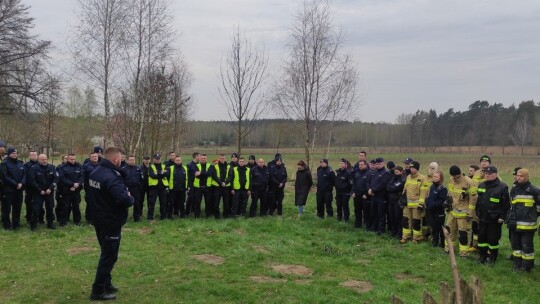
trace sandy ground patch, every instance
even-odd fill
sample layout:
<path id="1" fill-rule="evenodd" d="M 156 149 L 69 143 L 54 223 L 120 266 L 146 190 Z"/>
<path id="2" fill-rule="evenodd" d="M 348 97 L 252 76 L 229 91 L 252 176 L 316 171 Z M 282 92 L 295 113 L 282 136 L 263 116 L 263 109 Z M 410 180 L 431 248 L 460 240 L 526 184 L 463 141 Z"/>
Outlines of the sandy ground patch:
<path id="1" fill-rule="evenodd" d="M 352 281 L 348 281 L 340 283 L 340 286 L 351 289 L 359 293 L 364 293 L 369 291 L 373 289 L 374 287 L 371 283 L 363 281 L 350 280 Z"/>
<path id="2" fill-rule="evenodd" d="M 310 276 L 313 274 L 313 270 L 310 269 L 306 267 L 299 265 L 275 265 L 271 268 L 275 271 L 279 273 L 289 275 Z"/>
<path id="3" fill-rule="evenodd" d="M 83 253 L 87 252 L 91 252 L 96 250 L 96 248 L 90 247 L 74 247 L 66 250 L 68 254 L 68 255 L 73 256 Z"/>
<path id="4" fill-rule="evenodd" d="M 253 281 L 259 283 L 282 283 L 287 282 L 287 279 L 281 278 L 283 279 L 274 278 L 266 276 L 250 276 L 252 277 L 248 277 Z"/>
<path id="5" fill-rule="evenodd" d="M 297 279 L 293 281 L 295 282 L 293 283 L 295 283 L 299 285 L 307 285 L 311 284 L 312 280 L 304 279 Z"/>
<path id="6" fill-rule="evenodd" d="M 143 228 L 138 229 L 139 234 L 143 235 L 147 235 L 153 232 L 153 229 L 147 227 L 143 227 Z"/>
<path id="7" fill-rule="evenodd" d="M 224 258 L 219 256 L 208 254 L 203 254 L 201 255 L 194 255 L 193 258 L 194 258 L 205 263 L 213 265 L 220 265 L 224 263 Z"/>
<path id="8" fill-rule="evenodd" d="M 271 252 L 263 246 L 252 246 L 257 252 L 265 254 L 269 254 Z"/>
<path id="9" fill-rule="evenodd" d="M 238 235 L 240 236 L 244 236 L 246 235 L 246 231 L 243 229 L 242 229 L 236 228 L 238 229 L 234 229 L 233 232 Z"/>
<path id="10" fill-rule="evenodd" d="M 407 280 L 415 282 L 424 282 L 424 279 L 420 277 L 415 276 L 410 274 L 403 273 L 399 273 L 395 275 L 395 278 L 398 280 L 403 281 Z"/>

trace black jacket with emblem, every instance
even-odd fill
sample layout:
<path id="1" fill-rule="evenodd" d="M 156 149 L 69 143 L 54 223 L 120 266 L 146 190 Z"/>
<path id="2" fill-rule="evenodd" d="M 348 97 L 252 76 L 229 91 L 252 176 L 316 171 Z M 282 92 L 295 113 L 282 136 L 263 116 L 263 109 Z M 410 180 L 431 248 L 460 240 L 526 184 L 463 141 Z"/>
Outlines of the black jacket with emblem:
<path id="1" fill-rule="evenodd" d="M 106 159 L 103 159 L 98 167 L 90 174 L 89 183 L 90 186 L 89 191 L 95 201 L 92 205 L 92 224 L 96 227 L 120 227 L 125 224 L 128 216 L 128 208 L 134 204 L 134 198 L 128 194 L 128 190 L 124 182 L 124 173 L 112 163 Z"/>
<path id="2" fill-rule="evenodd" d="M 505 221 L 510 204 L 510 200 L 508 190 L 508 186 L 498 178 L 493 181 L 486 181 L 479 184 L 478 189 L 478 198 L 476 206 L 476 213 L 480 222 L 491 223 L 497 223 L 500 218 Z"/>
<path id="3" fill-rule="evenodd" d="M 507 225 L 510 230 L 516 229 L 519 231 L 535 231 L 537 228 L 537 207 L 540 206 L 540 189 L 534 186 L 528 181 L 522 184 L 516 183 L 510 192 L 511 206 L 508 214 Z"/>

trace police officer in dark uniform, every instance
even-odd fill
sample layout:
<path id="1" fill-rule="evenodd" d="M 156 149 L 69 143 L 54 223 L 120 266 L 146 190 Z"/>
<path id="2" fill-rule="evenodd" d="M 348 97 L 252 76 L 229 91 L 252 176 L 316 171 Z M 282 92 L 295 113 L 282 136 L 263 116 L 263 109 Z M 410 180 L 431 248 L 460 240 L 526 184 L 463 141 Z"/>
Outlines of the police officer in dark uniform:
<path id="1" fill-rule="evenodd" d="M 284 191 L 285 185 L 287 181 L 287 170 L 283 165 L 283 161 L 281 157 L 279 157 L 273 161 L 275 161 L 275 165 L 269 169 L 269 182 L 268 201 L 269 215 L 274 215 L 274 212 L 277 208 L 277 215 L 280 216 L 282 215 L 282 207 L 284 196 Z"/>
<path id="2" fill-rule="evenodd" d="M 73 223 L 78 226 L 81 220 L 81 215 L 79 206 L 81 201 L 80 193 L 83 187 L 84 177 L 82 167 L 76 160 L 75 154 L 68 154 L 66 163 L 57 169 L 58 179 L 58 183 L 61 193 L 61 202 L 63 205 L 60 210 L 59 220 L 60 226 L 65 226 L 70 216 L 70 211 L 73 211 Z"/>
<path id="3" fill-rule="evenodd" d="M 93 149 L 93 151 L 91 155 L 90 153 L 90 157 L 86 158 L 83 162 L 83 166 L 87 163 L 91 161 L 92 155 L 94 153 L 96 153 L 98 157 L 98 165 L 100 161 L 101 162 L 103 152 L 103 148 L 99 146 L 95 146 Z"/>
<path id="4" fill-rule="evenodd" d="M 257 167 L 256 156 L 252 154 L 253 155 L 250 155 L 248 159 L 248 163 L 246 165 L 248 168 L 253 169 L 256 165 Z"/>
<path id="5" fill-rule="evenodd" d="M 45 205 L 47 221 L 47 229 L 55 229 L 54 223 L 54 216 L 53 212 L 54 204 L 54 191 L 57 181 L 56 171 L 54 166 L 48 163 L 47 155 L 41 153 L 38 157 L 38 163 L 30 168 L 27 178 L 28 187 L 32 189 L 33 196 L 32 205 L 33 209 L 31 223 L 31 230 L 34 231 L 37 227 L 39 210 Z"/>
<path id="6" fill-rule="evenodd" d="M 170 200 L 168 204 L 167 215 L 168 218 L 172 218 L 173 215 L 179 216 L 181 218 L 185 218 L 185 208 L 186 194 L 188 186 L 188 167 L 182 164 L 182 158 L 179 156 L 175 156 L 174 164 L 170 167 L 169 188 Z"/>
<path id="7" fill-rule="evenodd" d="M 334 186 L 335 182 L 335 175 L 333 171 L 329 166 L 327 159 L 322 159 L 318 168 L 317 169 L 317 190 L 316 194 L 317 204 L 317 216 L 322 219 L 325 215 L 325 207 L 327 216 L 332 217 L 333 215 L 332 198 L 332 190 Z"/>
<path id="8" fill-rule="evenodd" d="M 336 205 L 337 215 L 337 220 L 340 221 L 344 220 L 345 222 L 349 222 L 350 215 L 349 202 L 351 193 L 352 185 L 352 176 L 350 172 L 347 168 L 347 159 L 342 158 L 339 164 L 339 168 L 335 172 Z"/>
<path id="9" fill-rule="evenodd" d="M 214 211 L 212 200 L 212 194 L 211 190 L 212 184 L 212 173 L 210 172 L 211 164 L 208 163 L 206 154 L 200 154 L 200 162 L 196 166 L 196 170 L 194 173 L 194 178 L 193 187 L 195 198 L 193 208 L 193 213 L 196 218 L 200 217 L 201 211 L 201 204 L 204 197 L 205 203 L 205 213 L 206 219 L 213 215 Z"/>
<path id="10" fill-rule="evenodd" d="M 89 186 L 88 182 L 90 174 L 95 170 L 99 164 L 99 153 L 94 152 L 89 155 L 89 161 L 83 165 L 84 184 L 85 194 L 85 201 L 86 205 L 85 210 L 85 218 L 86 222 L 90 224 L 92 216 L 91 215 L 91 210 L 90 206 L 92 203 L 92 198 L 90 197 L 88 192 Z"/>
<path id="11" fill-rule="evenodd" d="M 499 241 L 501 237 L 501 229 L 503 223 L 506 218 L 510 205 L 510 199 L 507 185 L 498 178 L 498 169 L 494 166 L 488 166 L 484 171 L 486 181 L 478 184 L 478 197 L 475 211 L 479 220 L 479 227 L 478 244 L 480 257 L 478 262 L 482 264 L 494 264 L 498 256 L 499 245 Z"/>
<path id="12" fill-rule="evenodd" d="M 268 168 L 265 166 L 264 159 L 260 158 L 257 161 L 257 166 L 253 167 L 250 171 L 251 179 L 250 183 L 251 185 L 251 194 L 250 217 L 255 217 L 256 215 L 258 201 L 260 200 L 260 216 L 266 216 L 268 212 L 267 200 L 266 195 L 267 190 L 269 181 L 269 175 Z"/>
<path id="13" fill-rule="evenodd" d="M 376 159 L 376 171 L 372 175 L 370 181 L 368 193 L 371 197 L 371 212 L 370 216 L 373 222 L 372 229 L 370 229 L 380 235 L 384 233 L 386 229 L 386 209 L 387 211 L 386 203 L 386 187 L 390 176 L 384 165 L 384 159 L 380 157 Z"/>
<path id="14" fill-rule="evenodd" d="M 364 222 L 365 227 L 369 226 L 368 219 L 369 221 L 369 201 L 367 200 L 368 194 L 368 182 L 370 174 L 368 168 L 368 164 L 366 160 L 358 161 L 357 170 L 356 167 L 353 171 L 353 181 L 352 194 L 354 202 L 355 223 L 354 224 L 355 228 L 361 228 Z"/>
<path id="15" fill-rule="evenodd" d="M 20 216 L 23 199 L 23 190 L 26 183 L 26 175 L 24 169 L 24 163 L 18 159 L 17 149 L 10 147 L 6 150 L 8 156 L 0 166 L 0 176 L 2 177 L 3 183 L 1 206 L 2 220 L 3 226 L 5 230 L 18 229 L 20 226 Z"/>
<path id="16" fill-rule="evenodd" d="M 101 252 L 94 282 L 92 286 L 91 300 L 111 300 L 117 298 L 115 293 L 119 290 L 112 283 L 111 272 L 118 258 L 118 254 L 121 238 L 121 228 L 126 222 L 128 215 L 128 208 L 133 206 L 134 200 L 124 183 L 124 179 L 123 172 L 119 171 L 121 160 L 121 153 L 120 149 L 113 147 L 109 147 L 105 152 L 104 159 L 100 162 L 100 166 L 91 173 L 89 181 L 91 195 L 95 201 L 92 206 L 93 222 Z"/>
<path id="17" fill-rule="evenodd" d="M 34 194 L 32 189 L 30 187 L 26 187 L 25 190 L 25 196 L 24 200 L 26 208 L 26 216 L 25 216 L 27 223 L 30 223 L 33 217 L 32 213 L 33 209 L 32 202 Z M 38 163 L 37 160 L 38 155 L 36 151 L 32 150 L 33 151 L 29 151 L 29 160 L 28 162 L 24 164 L 25 173 L 27 174 L 30 172 L 30 168 Z M 40 210 L 39 218 L 41 223 L 43 223 L 44 210 L 42 211 Z M 28 176 L 27 179 L 28 181 Z"/>
<path id="18" fill-rule="evenodd" d="M 128 155 L 127 163 L 123 170 L 125 173 L 125 183 L 131 195 L 134 199 L 133 220 L 138 223 L 142 217 L 142 203 L 141 198 L 143 177 L 143 173 L 140 167 L 136 165 L 135 155 Z"/>
<path id="19" fill-rule="evenodd" d="M 150 157 L 148 156 L 144 156 L 143 158 L 143 162 L 140 167 L 142 172 L 143 179 L 142 183 L 140 199 L 141 207 L 141 213 L 142 215 L 145 199 L 149 199 L 149 181 L 148 183 L 149 173 Z"/>

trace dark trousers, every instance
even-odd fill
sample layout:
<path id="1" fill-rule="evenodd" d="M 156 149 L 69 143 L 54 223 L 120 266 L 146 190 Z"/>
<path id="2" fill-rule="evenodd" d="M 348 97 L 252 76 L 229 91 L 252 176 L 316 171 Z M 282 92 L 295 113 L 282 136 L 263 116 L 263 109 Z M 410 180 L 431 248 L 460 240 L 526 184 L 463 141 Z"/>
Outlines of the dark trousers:
<path id="1" fill-rule="evenodd" d="M 61 214 L 63 209 L 61 209 L 66 207 L 63 205 L 62 196 L 60 192 L 58 190 L 55 194 L 56 203 L 55 212 L 56 218 L 59 223 L 60 223 Z"/>
<path id="2" fill-rule="evenodd" d="M 96 234 L 101 250 L 100 256 L 96 272 L 95 280 L 93 284 L 93 293 L 102 294 L 106 288 L 112 286 L 112 279 L 111 272 L 118 258 L 118 254 L 121 240 L 121 227 L 95 227 Z"/>
<path id="3" fill-rule="evenodd" d="M 269 215 L 273 216 L 275 211 L 277 210 L 277 215 L 281 216 L 282 214 L 283 201 L 284 197 L 284 192 L 283 188 L 277 188 L 279 189 L 274 189 L 268 192 L 267 195 L 267 202 L 269 211 Z"/>
<path id="4" fill-rule="evenodd" d="M 515 268 L 522 268 L 528 270 L 532 269 L 534 266 L 534 246 L 533 242 L 534 238 L 535 230 L 527 231 L 523 231 L 511 230 L 511 244 L 513 252 L 513 260 Z"/>
<path id="5" fill-rule="evenodd" d="M 92 219 L 91 213 L 92 211 L 92 201 L 91 197 L 87 191 L 85 191 L 85 195 L 84 197 L 86 206 L 85 207 L 85 218 L 86 222 L 90 223 Z"/>
<path id="6" fill-rule="evenodd" d="M 192 207 L 192 210 L 196 218 L 199 218 L 201 214 L 201 206 L 202 200 L 204 197 L 205 205 L 205 214 L 206 218 L 207 218 L 213 215 L 213 211 L 212 196 L 211 189 L 206 187 L 197 188 L 193 187 L 194 191 L 195 198 L 194 203 Z"/>
<path id="7" fill-rule="evenodd" d="M 192 185 L 191 188 L 188 190 L 186 204 L 186 217 L 189 216 L 190 213 L 192 213 L 192 211 L 196 196 L 195 193 L 195 189 Z"/>
<path id="8" fill-rule="evenodd" d="M 249 217 L 255 217 L 257 212 L 257 205 L 260 199 L 260 216 L 264 216 L 266 215 L 268 211 L 266 195 L 266 189 L 262 188 L 256 189 L 258 188 L 254 188 L 251 192 L 251 201 Z"/>
<path id="9" fill-rule="evenodd" d="M 371 199 L 370 215 L 372 222 L 371 230 L 376 232 L 380 234 L 385 232 L 386 226 L 386 202 L 384 197 L 373 196 Z"/>
<path id="10" fill-rule="evenodd" d="M 53 224 L 54 218 L 53 210 L 54 206 L 54 194 L 52 193 L 48 195 L 34 194 L 32 204 L 32 212 L 31 226 L 36 227 L 39 220 L 39 216 L 40 212 L 43 208 L 43 205 L 45 205 L 46 215 L 47 221 L 47 225 L 50 226 Z"/>
<path id="11" fill-rule="evenodd" d="M 401 239 L 402 233 L 402 228 L 403 211 L 401 207 L 399 205 L 399 197 L 395 198 L 389 198 L 388 205 L 389 218 L 391 218 L 392 223 L 393 223 L 391 227 L 392 229 L 390 231 L 392 235 L 400 239 Z"/>
<path id="12" fill-rule="evenodd" d="M 355 218 L 354 227 L 357 228 L 361 228 L 363 223 L 365 223 L 364 218 L 364 214 L 363 210 L 364 210 L 365 199 L 363 199 L 361 195 L 356 195 L 353 200 L 354 206 L 354 214 Z"/>
<path id="13" fill-rule="evenodd" d="M 444 247 L 445 240 L 444 235 L 442 228 L 445 222 L 445 214 L 444 210 L 429 209 L 427 213 L 428 215 L 428 223 L 431 230 L 432 242 L 433 247 Z"/>
<path id="14" fill-rule="evenodd" d="M 214 216 L 219 219 L 221 215 L 220 212 L 220 201 L 224 202 L 223 203 L 223 212 L 222 214 L 224 218 L 228 218 L 230 216 L 230 212 L 231 208 L 229 205 L 230 200 L 229 202 L 230 192 L 229 187 L 225 187 L 217 186 L 212 188 L 214 189 L 212 191 L 213 197 Z"/>
<path id="15" fill-rule="evenodd" d="M 24 200 L 26 208 L 26 214 L 25 219 L 26 217 L 27 222 L 31 222 L 31 221 L 33 217 L 33 201 L 34 193 L 27 191 L 25 191 L 25 195 Z M 43 223 L 44 221 L 45 211 L 44 207 L 39 210 L 39 222 Z"/>
<path id="16" fill-rule="evenodd" d="M 489 257 L 494 261 L 497 259 L 499 246 L 499 241 L 501 237 L 501 230 L 502 224 L 496 223 L 488 223 L 479 221 L 479 226 L 478 245 L 479 249 L 480 257 L 484 258 L 488 256 L 488 248 L 489 250 Z"/>
<path id="17" fill-rule="evenodd" d="M 337 220 L 339 221 L 343 220 L 347 222 L 349 221 L 350 217 L 349 201 L 350 197 L 350 193 L 343 193 L 337 192 L 336 195 L 336 202 Z"/>
<path id="18" fill-rule="evenodd" d="M 170 218 L 174 215 L 184 218 L 185 216 L 185 207 L 186 195 L 186 191 L 171 191 L 170 190 L 169 195 L 170 200 L 168 202 L 167 213 L 167 217 Z"/>
<path id="19" fill-rule="evenodd" d="M 248 198 L 247 190 L 243 189 L 239 189 L 241 190 L 234 190 L 234 194 L 232 208 L 232 216 L 233 218 L 237 216 L 237 215 L 244 216 L 246 215 L 246 211 Z"/>
<path id="20" fill-rule="evenodd" d="M 150 189 L 150 195 L 148 200 L 148 204 L 147 219 L 152 221 L 154 218 L 154 211 L 156 202 L 159 198 L 160 214 L 160 219 L 162 220 L 166 218 L 167 200 L 167 189 L 163 187 L 155 187 Z"/>
<path id="21" fill-rule="evenodd" d="M 135 186 L 131 186 L 133 187 L 128 187 L 128 190 L 130 194 L 134 199 L 133 212 L 133 217 L 134 221 L 140 221 L 142 217 L 143 207 L 143 203 L 141 198 L 142 190 L 141 192 L 141 187 Z"/>
<path id="22" fill-rule="evenodd" d="M 325 212 L 325 207 L 327 216 L 331 217 L 333 216 L 332 197 L 332 191 L 322 191 L 316 193 L 317 209 L 317 216 L 321 218 L 324 218 Z"/>
<path id="23" fill-rule="evenodd" d="M 58 219 L 61 225 L 65 225 L 70 217 L 70 212 L 73 212 L 73 222 L 78 225 L 81 221 L 81 216 L 80 207 L 81 197 L 79 191 L 68 193 L 61 193 L 62 198 L 61 201 L 63 205 L 60 210 L 59 218 Z"/>
<path id="24" fill-rule="evenodd" d="M 18 191 L 6 193 L 2 193 L 1 205 L 2 221 L 4 229 L 16 229 L 20 227 L 20 215 L 22 206 L 23 198 L 23 190 L 18 190 Z"/>

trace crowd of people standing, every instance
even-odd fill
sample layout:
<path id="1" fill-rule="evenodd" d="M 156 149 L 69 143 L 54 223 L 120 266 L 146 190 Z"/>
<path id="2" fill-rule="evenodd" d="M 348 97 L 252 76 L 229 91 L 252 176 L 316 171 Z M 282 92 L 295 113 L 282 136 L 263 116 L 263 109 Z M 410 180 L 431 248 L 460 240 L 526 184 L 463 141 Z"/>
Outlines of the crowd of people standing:
<path id="1" fill-rule="evenodd" d="M 459 255 L 465 257 L 476 251 L 482 264 L 493 264 L 497 260 L 503 222 L 507 224 L 513 250 L 512 258 L 518 270 L 530 271 L 534 264 L 533 238 L 537 228 L 537 208 L 540 204 L 540 190 L 529 182 L 529 170 L 517 167 L 514 171 L 515 180 L 511 188 L 499 178 L 497 169 L 486 154 L 481 157 L 479 166 L 473 164 L 464 170 L 453 164 L 448 171 L 448 182 L 436 162 L 429 163 L 426 176 L 420 173 L 420 163 L 409 157 L 403 161 L 403 166 L 379 157 L 368 162 L 366 151 L 361 151 L 357 162 L 353 166 L 347 159 L 340 159 L 337 170 L 331 167 L 328 159 L 321 160 L 315 174 L 316 181 L 305 161 L 298 161 L 294 189 L 294 202 L 301 218 L 313 185 L 316 185 L 316 215 L 321 218 L 334 216 L 334 205 L 337 221 L 353 222 L 355 228 L 362 228 L 380 235 L 389 234 L 403 244 L 430 240 L 432 245 L 449 251 L 450 246 L 458 245 Z M 160 153 L 144 157 L 142 165 L 138 166 L 134 155 L 122 156 L 119 172 L 133 201 L 133 221 L 154 220 L 156 203 L 159 203 L 159 219 L 195 217 L 229 218 L 282 215 L 285 190 L 288 177 L 281 153 L 277 153 L 269 163 L 251 154 L 247 160 L 233 152 L 228 163 L 224 154 L 211 162 L 205 154 L 193 153 L 191 161 L 187 164 L 173 151 L 164 162 Z M 0 155 L 3 160 L 0 166 L 2 221 L 5 230 L 19 229 L 23 197 L 26 207 L 26 219 L 32 231 L 41 223 L 47 223 L 47 228 L 55 229 L 54 220 L 61 226 L 66 226 L 72 216 L 74 225 L 81 225 L 81 190 L 93 187 L 90 174 L 100 166 L 102 148 L 97 146 L 82 164 L 78 163 L 74 154 L 63 156 L 63 163 L 55 167 L 49 163 L 46 155 L 29 152 L 29 161 L 23 164 L 18 158 L 17 150 L 0 142 Z M 94 222 L 92 191 L 85 191 L 85 220 L 90 223 Z M 449 230 L 452 244 L 446 242 L 442 232 L 443 225 Z M 146 200 L 147 205 L 145 217 L 143 205 Z M 351 217 L 350 202 L 352 197 L 353 208 Z"/>

